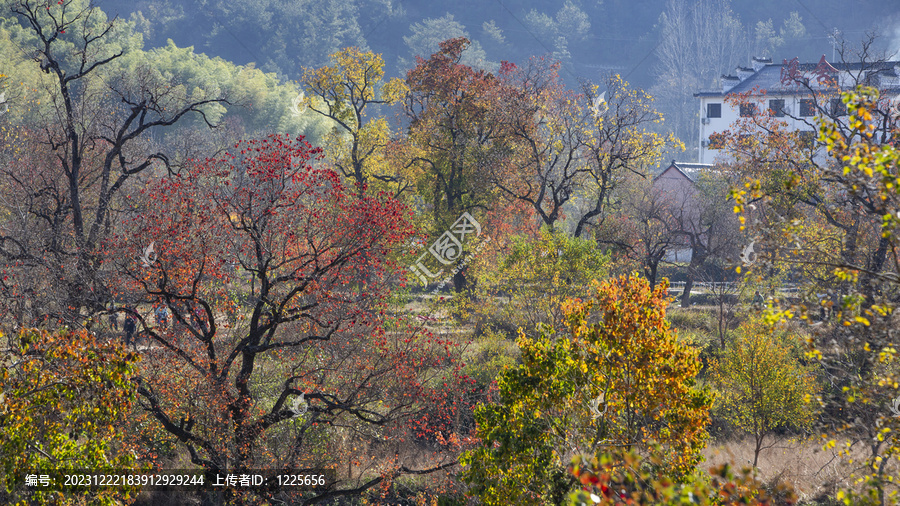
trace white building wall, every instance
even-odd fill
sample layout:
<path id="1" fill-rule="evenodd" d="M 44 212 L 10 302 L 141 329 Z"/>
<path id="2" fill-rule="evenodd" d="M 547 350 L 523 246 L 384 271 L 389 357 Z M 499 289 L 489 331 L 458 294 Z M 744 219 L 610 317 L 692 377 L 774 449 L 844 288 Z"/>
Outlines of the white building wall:
<path id="1" fill-rule="evenodd" d="M 800 117 L 800 101 L 812 97 L 793 84 L 785 85 L 783 80 L 786 73 L 793 76 L 798 71 L 817 92 L 828 92 L 834 89 L 819 81 L 823 74 L 836 77 L 838 85 L 843 89 L 854 89 L 856 81 L 872 79 L 885 95 L 883 99 L 894 100 L 900 90 L 900 62 L 884 62 L 875 67 L 871 66 L 860 75 L 860 64 L 846 64 L 841 70 L 837 70 L 823 58 L 818 65 L 800 64 L 795 61 L 787 64 L 772 64 L 771 59 L 754 57 L 752 68 L 738 67 L 732 75 L 722 75 L 721 90 L 701 92 L 696 95 L 700 100 L 699 163 L 710 164 L 715 162 L 721 150 L 710 149 L 708 143 L 711 135 L 729 130 L 740 119 L 739 108 L 730 106 L 725 100 L 728 94 L 762 89 L 767 94 L 763 97 L 757 95 L 751 99 L 756 103 L 761 113 L 766 113 L 769 100 L 780 99 L 785 101 L 786 116 L 777 119 L 785 122 L 790 131 L 809 131 L 817 129 L 816 116 Z M 707 108 L 709 104 L 721 104 L 721 118 L 707 118 Z M 828 110 L 828 104 L 820 104 Z M 795 116 L 797 120 L 786 115 Z"/>
<path id="2" fill-rule="evenodd" d="M 710 148 L 706 146 L 711 135 L 715 133 L 720 133 L 730 129 L 735 122 L 740 119 L 739 108 L 730 107 L 723 96 L 701 96 L 700 101 L 700 113 L 701 121 L 699 133 L 699 163 L 715 163 L 720 150 Z M 807 97 L 795 95 L 767 95 L 764 104 L 758 104 L 758 108 L 768 107 L 768 100 L 779 99 L 785 99 L 785 113 L 799 117 L 800 109 L 800 100 Z M 800 131 L 811 130 L 815 129 L 802 121 L 785 116 L 777 119 L 787 122 L 789 130 Z M 708 118 L 706 122 L 707 104 L 722 104 L 722 111 L 721 118 Z M 814 125 L 814 117 L 808 117 L 807 120 Z"/>

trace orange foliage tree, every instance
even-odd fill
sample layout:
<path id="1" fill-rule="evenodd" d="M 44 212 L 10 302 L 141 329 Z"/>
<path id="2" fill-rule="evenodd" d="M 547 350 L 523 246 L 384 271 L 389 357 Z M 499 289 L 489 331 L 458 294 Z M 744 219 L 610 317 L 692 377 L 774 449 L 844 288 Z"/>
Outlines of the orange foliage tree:
<path id="1" fill-rule="evenodd" d="M 410 122 L 408 141 L 411 146 L 411 163 L 423 167 L 426 175 L 420 182 L 419 191 L 433 206 L 435 221 L 439 223 L 448 219 L 451 224 L 461 212 L 485 206 L 491 201 L 486 166 L 498 153 L 494 148 L 501 148 L 502 128 L 491 120 L 490 111 L 496 106 L 500 85 L 495 76 L 482 70 L 475 70 L 461 63 L 462 53 L 469 45 L 468 39 L 458 38 L 442 42 L 439 51 L 426 60 L 419 58 L 416 67 L 409 71 L 406 81 L 409 90 L 403 99 L 404 110 Z"/>
<path id="2" fill-rule="evenodd" d="M 595 292 L 590 300 L 571 299 L 562 306 L 568 325 L 563 333 L 549 328 L 534 339 L 521 334 L 517 342 L 522 353 L 522 364 L 503 373 L 498 380 L 500 402 L 479 406 L 476 411 L 477 433 L 482 445 L 463 456 L 464 478 L 486 504 L 560 504 L 577 485 L 565 468 L 575 454 L 595 455 L 619 447 L 657 454 L 669 477 L 678 480 L 689 474 L 701 458 L 700 453 L 705 441 L 711 397 L 694 383 L 700 367 L 696 350 L 678 342 L 664 315 L 668 304 L 666 280 L 651 289 L 647 281 L 635 276 L 623 276 L 594 286 Z"/>
<path id="3" fill-rule="evenodd" d="M 493 210 L 498 201 L 496 188 L 491 184 L 489 166 L 499 163 L 508 153 L 504 141 L 504 129 L 493 117 L 494 109 L 499 107 L 502 85 L 493 74 L 461 64 L 463 53 L 470 43 L 465 37 L 442 41 L 439 51 L 426 60 L 418 57 L 416 67 L 409 71 L 406 80 L 408 90 L 401 100 L 404 112 L 410 123 L 408 135 L 398 150 L 410 168 L 416 168 L 422 174 L 417 180 L 417 192 L 431 209 L 427 228 L 439 235 L 446 231 L 465 212 Z M 458 293 L 467 286 L 466 270 L 462 270 L 453 276 L 454 287 Z"/>

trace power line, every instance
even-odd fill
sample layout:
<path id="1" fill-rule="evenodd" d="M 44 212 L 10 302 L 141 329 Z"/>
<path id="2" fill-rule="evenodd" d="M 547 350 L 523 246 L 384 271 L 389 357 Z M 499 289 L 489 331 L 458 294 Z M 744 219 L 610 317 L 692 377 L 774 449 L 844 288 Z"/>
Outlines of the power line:
<path id="1" fill-rule="evenodd" d="M 523 28 L 525 32 L 531 35 L 544 49 L 547 53 L 552 54 L 553 52 L 544 42 L 540 37 L 536 34 L 504 4 L 502 0 L 497 0 L 497 3 Z M 660 40 L 636 65 L 623 76 L 623 81 L 642 65 L 656 50 L 663 41 Z M 591 37 L 595 40 L 607 40 L 629 42 L 641 41 L 643 39 L 627 38 L 618 39 L 614 38 Z M 563 69 L 576 81 L 580 79 L 569 67 L 569 65 L 562 65 Z"/>
<path id="2" fill-rule="evenodd" d="M 831 30 L 816 16 L 814 12 L 807 7 L 801 0 L 796 0 L 797 3 L 804 9 L 827 31 Z"/>
<path id="3" fill-rule="evenodd" d="M 258 55 L 253 51 L 235 34 L 228 28 L 227 24 L 221 22 L 217 14 L 211 9 L 206 12 L 215 18 L 215 19 L 231 37 L 252 56 L 256 62 L 262 63 L 262 62 Z"/>

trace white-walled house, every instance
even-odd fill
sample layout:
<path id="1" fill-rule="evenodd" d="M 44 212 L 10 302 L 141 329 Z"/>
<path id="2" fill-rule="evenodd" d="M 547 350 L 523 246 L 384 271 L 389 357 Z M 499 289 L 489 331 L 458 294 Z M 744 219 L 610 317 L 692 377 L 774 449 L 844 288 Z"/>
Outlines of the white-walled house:
<path id="1" fill-rule="evenodd" d="M 722 76 L 721 90 L 699 92 L 694 95 L 700 100 L 699 151 L 698 163 L 671 162 L 653 181 L 654 197 L 671 209 L 677 209 L 686 225 L 699 221 L 696 184 L 701 173 L 715 170 L 719 150 L 710 145 L 710 136 L 734 128 L 734 124 L 742 117 L 769 114 L 786 123 L 789 130 L 809 133 L 810 137 L 815 135 L 817 115 L 824 114 L 839 119 L 846 114 L 846 107 L 840 99 L 839 91 L 855 88 L 858 83 L 878 88 L 886 101 L 900 95 L 900 61 L 841 63 L 830 64 L 823 56 L 817 63 L 800 63 L 797 58 L 774 65 L 771 59 L 754 57 L 751 67 L 738 67 L 733 75 Z M 693 252 L 688 244 L 675 241 L 670 246 L 665 260 L 672 262 L 690 261 Z M 737 94 L 750 94 L 755 97 L 748 106 L 741 107 L 726 99 Z"/>
<path id="2" fill-rule="evenodd" d="M 727 130 L 741 117 L 760 113 L 754 104 L 748 107 L 740 108 L 726 102 L 726 98 L 736 94 L 765 92 L 764 104 L 776 116 L 787 122 L 789 128 L 799 131 L 815 131 L 814 117 L 821 111 L 816 102 L 829 114 L 839 116 L 846 114 L 845 107 L 836 93 L 836 84 L 842 89 L 854 89 L 857 83 L 877 87 L 885 97 L 900 94 L 900 61 L 841 63 L 828 63 L 823 55 L 818 63 L 800 63 L 795 59 L 775 65 L 770 58 L 753 57 L 751 67 L 738 67 L 733 75 L 723 75 L 721 90 L 699 92 L 694 95 L 700 99 L 699 163 L 713 163 L 719 151 L 710 141 L 710 136 Z M 813 93 L 829 93 L 826 97 L 813 98 Z"/>

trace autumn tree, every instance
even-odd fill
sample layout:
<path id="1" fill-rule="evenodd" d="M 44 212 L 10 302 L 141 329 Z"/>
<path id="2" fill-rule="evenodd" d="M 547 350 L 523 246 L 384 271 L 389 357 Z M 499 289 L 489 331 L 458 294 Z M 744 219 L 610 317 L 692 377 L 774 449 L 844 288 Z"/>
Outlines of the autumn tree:
<path id="1" fill-rule="evenodd" d="M 622 447 L 655 454 L 654 445 L 661 445 L 661 464 L 674 480 L 689 474 L 700 458 L 711 397 L 694 383 L 699 367 L 696 351 L 679 343 L 664 316 L 668 302 L 666 281 L 651 289 L 647 281 L 632 275 L 594 284 L 590 300 L 572 299 L 562 306 L 567 322 L 565 329 L 545 328 L 539 337 L 530 338 L 521 333 L 517 343 L 522 353 L 522 364 L 503 373 L 498 380 L 499 396 L 496 403 L 480 405 L 475 412 L 481 446 L 467 453 L 461 461 L 470 490 L 488 504 L 558 504 L 578 485 L 564 469 L 575 453 L 595 454 L 610 448 Z"/>
<path id="2" fill-rule="evenodd" d="M 755 264 L 743 267 L 754 277 L 774 265 L 785 264 L 805 272 L 828 274 L 827 285 L 813 276 L 803 278 L 826 296 L 816 304 L 827 304 L 835 318 L 809 325 L 811 354 L 817 361 L 830 387 L 822 392 L 822 420 L 837 429 L 824 435 L 830 439 L 828 447 L 836 447 L 838 439 L 846 439 L 848 448 L 858 444 L 867 449 L 867 459 L 853 472 L 857 488 L 840 494 L 846 504 L 885 504 L 897 489 L 892 484 L 898 451 L 896 439 L 889 435 L 899 428 L 890 408 L 897 395 L 896 314 L 900 262 L 896 235 L 900 205 L 898 194 L 897 151 L 893 141 L 898 128 L 895 102 L 886 99 L 872 86 L 842 93 L 842 103 L 848 109 L 846 118 L 821 117 L 817 136 L 827 155 L 802 166 L 788 166 L 781 176 L 787 184 L 772 186 L 765 179 L 751 176 L 742 188 L 734 190 L 738 211 L 760 254 Z M 791 307 L 777 306 L 772 317 L 809 320 L 810 305 L 798 304 Z M 805 206 L 779 219 L 782 204 L 790 197 Z M 820 226 L 815 233 L 806 232 L 812 222 Z"/>
<path id="3" fill-rule="evenodd" d="M 346 48 L 331 55 L 331 65 L 315 69 L 305 69 L 302 83 L 310 98 L 302 100 L 300 105 L 333 121 L 335 128 L 325 144 L 327 156 L 341 174 L 353 182 L 362 194 L 371 183 L 390 189 L 396 196 L 404 192 L 412 182 L 390 165 L 387 152 L 392 133 L 385 117 L 367 118 L 377 106 L 399 99 L 406 90 L 406 84 L 397 78 L 383 84 L 384 62 L 382 57 L 370 51 L 364 52 L 357 48 Z"/>
<path id="4" fill-rule="evenodd" d="M 505 197 L 527 203 L 546 226 L 553 227 L 564 218 L 564 209 L 581 191 L 589 170 L 586 157 L 582 151 L 584 139 L 583 126 L 584 113 L 575 94 L 566 88 L 558 75 L 559 64 L 542 59 L 531 59 L 523 68 L 506 62 L 501 68 L 500 77 L 504 85 L 502 102 L 491 112 L 504 130 L 504 142 L 513 156 L 506 157 L 491 166 L 491 181 Z"/>
<path id="5" fill-rule="evenodd" d="M 740 257 L 739 224 L 731 211 L 733 207 L 730 197 L 731 178 L 716 167 L 695 173 L 691 191 L 686 195 L 669 195 L 666 209 L 672 233 L 691 251 L 691 258 L 687 268 L 687 277 L 680 301 L 682 307 L 690 307 L 690 296 L 696 280 L 708 275 L 707 267 L 712 263 L 716 269 L 735 264 Z"/>
<path id="6" fill-rule="evenodd" d="M 823 57 L 817 65 L 802 65 L 796 60 L 785 62 L 782 87 L 805 96 L 808 116 L 789 114 L 784 117 L 802 129 L 799 133 L 773 114 L 761 114 L 742 120 L 723 139 L 734 170 L 743 176 L 743 185 L 732 192 L 754 259 L 740 267 L 755 282 L 770 272 L 786 272 L 798 280 L 807 297 L 795 304 L 775 300 L 774 317 L 810 319 L 810 314 L 834 314 L 809 326 L 811 355 L 816 358 L 825 378 L 820 418 L 830 448 L 845 440 L 844 454 L 855 445 L 866 449 L 866 459 L 852 458 L 858 463 L 845 486 L 855 483 L 853 493 L 840 492 L 847 503 L 885 504 L 896 490 L 892 468 L 898 455 L 896 445 L 887 434 L 896 429 L 895 420 L 885 412 L 897 395 L 895 340 L 892 329 L 896 327 L 897 275 L 900 269 L 893 229 L 897 211 L 895 146 L 897 115 L 890 83 L 894 63 L 874 54 L 875 40 L 869 37 L 856 49 L 842 43 L 836 49 L 841 61 L 830 63 Z M 760 102 L 765 97 L 750 95 L 733 99 L 738 102 Z"/>
<path id="7" fill-rule="evenodd" d="M 613 76 L 607 81 L 605 94 L 598 96 L 596 87 L 587 87 L 581 98 L 585 102 L 583 122 L 584 126 L 583 155 L 587 161 L 586 180 L 577 202 L 578 214 L 575 218 L 574 236 L 580 237 L 587 232 L 588 228 L 606 217 L 604 212 L 616 187 L 623 182 L 628 173 L 647 177 L 650 168 L 657 164 L 664 149 L 669 146 L 681 146 L 673 136 L 653 133 L 650 128 L 663 120 L 662 115 L 653 108 L 652 99 L 646 92 L 633 88 L 619 76 Z"/>
<path id="8" fill-rule="evenodd" d="M 445 441 L 453 440 L 452 427 L 442 422 L 453 418 L 444 387 L 460 392 L 464 379 L 454 376 L 456 347 L 414 326 L 386 317 L 385 296 L 397 267 L 387 260 L 393 248 L 411 235 L 408 210 L 386 195 L 359 196 L 333 169 L 309 165 L 322 154 L 301 140 L 274 136 L 263 140 L 243 142 L 226 156 L 197 162 L 188 173 L 157 180 L 146 189 L 149 207 L 135 218 L 130 234 L 110 244 L 118 269 L 135 297 L 167 307 L 174 320 L 173 328 L 159 328 L 137 311 L 141 333 L 151 341 L 152 356 L 138 378 L 139 405 L 188 452 L 193 463 L 209 470 L 335 468 L 339 480 L 327 488 L 289 499 L 273 491 L 268 499 L 313 502 L 362 492 L 408 472 L 423 474 L 453 465 L 452 450 L 421 468 L 409 462 L 408 440 L 415 436 L 434 438 L 438 427 Z"/>
<path id="9" fill-rule="evenodd" d="M 784 328 L 773 328 L 762 320 L 751 320 L 740 327 L 735 338 L 730 341 L 723 354 L 711 364 L 711 379 L 717 390 L 715 409 L 727 420 L 742 430 L 750 433 L 754 441 L 754 453 L 753 466 L 757 465 L 761 451 L 774 445 L 777 439 L 765 445 L 765 441 L 778 429 L 810 429 L 814 420 L 815 412 L 814 399 L 819 389 L 813 368 L 801 363 L 801 340 Z"/>
<path id="10" fill-rule="evenodd" d="M 687 263 L 686 281 L 681 301 L 682 308 L 688 306 L 695 279 L 706 276 L 711 263 L 714 271 L 737 260 L 738 254 L 738 221 L 732 214 L 727 179 L 714 167 L 691 170 L 678 168 L 674 170 L 677 175 L 665 172 L 653 178 L 632 174 L 628 175 L 612 194 L 609 211 L 616 214 L 616 219 L 604 219 L 593 231 L 598 243 L 612 249 L 618 258 L 642 270 L 653 286 L 656 282 L 660 265 Z"/>
<path id="11" fill-rule="evenodd" d="M 68 320 L 76 318 L 83 307 L 95 311 L 102 308 L 109 296 L 102 265 L 100 247 L 118 216 L 121 195 L 129 181 L 168 159 L 150 143 L 150 132 L 175 124 L 190 114 L 204 115 L 207 107 L 222 101 L 222 97 L 198 90 L 194 93 L 168 80 L 160 71 L 144 65 L 127 72 L 117 72 L 117 62 L 127 53 L 138 48 L 139 39 L 128 33 L 127 26 L 82 0 L 19 0 L 4 4 L 21 24 L 12 30 L 12 36 L 27 52 L 28 57 L 46 74 L 38 87 L 49 103 L 41 111 L 42 116 L 28 138 L 27 150 L 47 152 L 43 176 L 36 180 L 19 174 L 23 153 L 13 153 L 4 177 L 6 189 L 35 196 L 35 206 L 22 210 L 32 222 L 40 223 L 51 231 L 43 238 L 22 237 L 27 231 L 8 228 L 3 235 L 2 255 L 8 272 L 18 269 L 23 263 L 37 267 L 19 280 L 24 283 L 47 278 L 63 286 L 60 304 L 45 298 L 41 311 Z M 34 283 L 28 289 L 39 295 L 43 289 Z"/>
<path id="12" fill-rule="evenodd" d="M 120 429 L 135 400 L 135 386 L 131 381 L 138 357 L 115 344 L 101 342 L 86 330 L 66 330 L 22 329 L 14 338 L 15 348 L 4 350 L 0 378 L 0 465 L 3 471 L 1 496 L 5 504 L 15 504 L 21 500 L 31 504 L 75 504 L 82 500 L 91 500 L 95 503 L 110 503 L 124 491 L 115 489 L 76 492 L 69 490 L 61 492 L 62 474 L 66 471 L 120 471 L 136 467 L 132 452 L 126 445 Z M 27 473 L 53 475 L 56 486 L 44 490 L 24 487 Z"/>
<path id="13" fill-rule="evenodd" d="M 751 219 L 751 230 L 765 229 L 782 220 L 794 224 L 791 235 L 785 235 L 779 242 L 772 233 L 755 243 L 755 250 L 764 256 L 777 249 L 780 258 L 795 257 L 792 266 L 806 278 L 821 277 L 816 282 L 821 288 L 838 289 L 844 295 L 857 288 L 870 300 L 880 291 L 874 273 L 892 269 L 889 260 L 890 240 L 881 233 L 883 215 L 879 195 L 870 188 L 858 186 L 850 174 L 843 171 L 844 162 L 816 135 L 823 120 L 848 144 L 864 135 L 881 145 L 890 141 L 894 126 L 886 99 L 867 111 L 872 117 L 864 132 L 848 120 L 846 106 L 842 99 L 841 91 L 859 85 L 887 85 L 883 76 L 892 65 L 873 55 L 874 39 L 867 39 L 856 52 L 842 45 L 839 52 L 841 61 L 832 65 L 823 58 L 816 65 L 801 65 L 796 61 L 786 62 L 781 88 L 806 95 L 808 111 L 802 115 L 797 111 L 788 111 L 780 117 L 766 106 L 758 109 L 769 112 L 743 118 L 722 136 L 725 159 L 731 170 L 746 183 L 745 194 L 762 194 L 768 196 L 758 203 L 752 198 L 746 201 L 757 208 Z M 825 263 L 866 265 L 857 286 L 853 287 L 835 277 L 833 273 L 812 267 Z M 732 97 L 731 104 L 763 104 L 765 95 L 749 93 Z M 785 240 L 789 236 L 800 240 Z"/>
<path id="14" fill-rule="evenodd" d="M 426 60 L 418 58 L 416 67 L 409 71 L 406 81 L 409 90 L 403 100 L 405 114 L 410 124 L 405 148 L 408 165 L 416 167 L 422 174 L 417 181 L 417 192 L 431 208 L 429 230 L 442 234 L 465 212 L 489 210 L 496 201 L 495 189 L 490 183 L 488 166 L 497 162 L 509 153 L 501 141 L 503 136 L 502 127 L 490 118 L 492 109 L 498 105 L 497 100 L 501 84 L 493 75 L 483 70 L 476 70 L 462 63 L 463 53 L 469 45 L 468 39 L 458 38 L 442 42 L 439 51 Z M 454 287 L 458 293 L 468 285 L 464 270 L 454 276 Z"/>
<path id="15" fill-rule="evenodd" d="M 866 211 L 881 218 L 881 233 L 873 256 L 863 264 L 860 260 L 833 262 L 835 276 L 856 288 L 841 300 L 837 320 L 842 325 L 833 329 L 833 334 L 820 333 L 813 352 L 820 360 L 832 381 L 837 380 L 842 387 L 840 393 L 834 392 L 826 398 L 825 409 L 833 413 L 836 406 L 845 409 L 845 416 L 859 415 L 848 428 L 864 435 L 868 453 L 864 468 L 858 473 L 858 483 L 865 484 L 861 495 L 850 493 L 843 502 L 886 504 L 896 492 L 897 467 L 889 467 L 900 459 L 900 447 L 896 438 L 888 435 L 899 430 L 897 412 L 900 380 L 898 376 L 895 329 L 897 325 L 895 309 L 900 291 L 900 256 L 896 232 L 900 223 L 900 197 L 898 193 L 900 157 L 894 140 L 900 127 L 896 97 L 888 104 L 881 97 L 878 91 L 870 87 L 859 87 L 856 93 L 844 93 L 842 99 L 848 110 L 847 127 L 834 121 L 823 121 L 819 131 L 829 153 L 843 165 L 831 169 L 847 178 L 841 181 L 846 192 L 858 199 L 865 199 Z M 828 354 L 824 344 L 835 337 L 842 345 L 834 352 Z"/>
<path id="16" fill-rule="evenodd" d="M 685 249 L 685 244 L 676 232 L 677 225 L 672 218 L 676 204 L 664 188 L 655 185 L 653 180 L 633 175 L 618 188 L 610 208 L 615 210 L 617 218 L 604 220 L 595 228 L 594 235 L 597 243 L 613 251 L 617 257 L 640 268 L 652 287 L 656 285 L 659 267 L 667 256 L 671 256 L 679 250 Z"/>
<path id="17" fill-rule="evenodd" d="M 411 162 L 422 167 L 425 174 L 419 182 L 419 191 L 433 207 L 434 222 L 441 225 L 452 223 L 462 212 L 487 207 L 493 201 L 486 168 L 499 153 L 494 149 L 502 133 L 500 127 L 490 120 L 489 111 L 495 106 L 499 83 L 493 75 L 482 70 L 475 70 L 461 63 L 461 55 L 470 42 L 465 37 L 443 41 L 440 50 L 427 60 L 419 59 L 416 67 L 409 72 L 406 80 L 409 90 L 404 100 L 404 110 L 410 122 L 408 141 L 412 147 Z"/>

